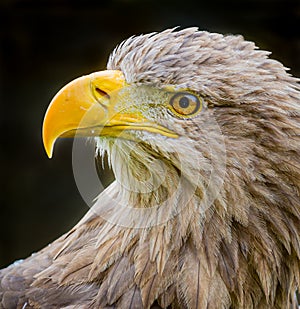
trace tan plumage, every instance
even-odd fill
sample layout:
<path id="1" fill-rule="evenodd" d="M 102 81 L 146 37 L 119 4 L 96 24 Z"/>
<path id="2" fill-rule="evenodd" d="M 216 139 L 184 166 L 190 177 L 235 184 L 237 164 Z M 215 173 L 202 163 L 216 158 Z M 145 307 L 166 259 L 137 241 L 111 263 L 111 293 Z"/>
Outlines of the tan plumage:
<path id="1" fill-rule="evenodd" d="M 268 58 L 268 52 L 257 50 L 253 43 L 245 41 L 241 36 L 224 36 L 190 28 L 181 31 L 172 30 L 130 38 L 115 49 L 108 62 L 108 68 L 122 71 L 128 84 L 136 99 L 143 96 L 141 89 L 151 89 L 152 97 L 161 97 L 155 91 L 171 85 L 178 89 L 192 89 L 203 101 L 203 109 L 196 117 L 181 119 L 152 106 L 146 112 L 147 118 L 177 133 L 179 138 L 170 138 L 144 131 L 133 133 L 140 138 L 138 143 L 125 139 L 96 138 L 98 153 L 107 152 L 117 180 L 99 196 L 94 206 L 72 230 L 41 251 L 17 265 L 12 265 L 0 272 L 0 308 L 149 308 L 153 306 L 180 308 L 288 308 L 296 305 L 295 292 L 300 283 L 300 89 L 297 79 L 289 75 L 280 63 Z M 127 209 L 127 205 L 143 211 L 135 213 Z M 146 181 L 149 191 L 138 191 Z M 146 212 L 156 205 L 161 205 L 154 211 Z M 165 173 L 162 177 L 162 168 L 158 161 L 163 163 Z M 147 183 L 150 174 L 152 181 Z"/>

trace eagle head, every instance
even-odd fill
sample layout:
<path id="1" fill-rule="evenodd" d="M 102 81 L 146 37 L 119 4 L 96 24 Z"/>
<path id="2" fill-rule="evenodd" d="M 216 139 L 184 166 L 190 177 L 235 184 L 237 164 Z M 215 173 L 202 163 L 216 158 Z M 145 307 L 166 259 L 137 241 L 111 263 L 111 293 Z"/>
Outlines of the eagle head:
<path id="1" fill-rule="evenodd" d="M 131 37 L 119 45 L 110 55 L 106 70 L 78 78 L 67 85 L 54 97 L 46 113 L 43 128 L 43 138 L 47 155 L 51 157 L 55 140 L 60 137 L 88 136 L 96 140 L 96 153 L 102 155 L 106 152 L 117 181 L 100 195 L 94 206 L 95 213 L 114 224 L 122 242 L 119 249 L 124 255 L 126 245 L 135 249 L 132 261 L 136 268 L 142 267 L 141 255 L 153 263 L 153 273 L 161 278 L 153 299 L 158 299 L 171 287 L 175 287 L 173 292 L 179 303 L 191 308 L 205 308 L 212 300 L 217 308 L 259 308 L 270 308 L 275 304 L 287 304 L 292 298 L 300 279 L 300 124 L 299 85 L 297 79 L 288 74 L 282 64 L 268 57 L 269 53 L 257 49 L 253 43 L 244 40 L 242 36 L 222 35 L 190 28 L 181 30 L 170 29 L 162 32 Z M 100 268 L 94 267 L 90 274 L 90 278 L 96 278 Z M 102 242 L 110 237 L 101 235 Z"/>

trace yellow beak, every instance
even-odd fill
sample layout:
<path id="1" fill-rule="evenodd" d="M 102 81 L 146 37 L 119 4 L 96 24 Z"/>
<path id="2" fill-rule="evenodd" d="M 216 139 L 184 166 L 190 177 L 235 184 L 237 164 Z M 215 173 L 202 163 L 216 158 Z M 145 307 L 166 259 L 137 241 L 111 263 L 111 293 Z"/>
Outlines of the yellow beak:
<path id="1" fill-rule="evenodd" d="M 76 79 L 68 84 L 59 91 L 50 103 L 45 116 L 43 126 L 43 141 L 46 152 L 49 158 L 51 158 L 55 141 L 60 137 L 89 136 L 119 136 L 123 130 L 146 130 L 150 132 L 159 133 L 171 137 L 178 137 L 175 133 L 154 123 L 150 123 L 147 119 L 137 112 L 125 113 L 116 113 L 116 106 L 118 102 L 114 99 L 113 92 L 117 92 L 126 86 L 125 79 L 122 72 L 117 70 L 108 70 L 90 74 Z"/>

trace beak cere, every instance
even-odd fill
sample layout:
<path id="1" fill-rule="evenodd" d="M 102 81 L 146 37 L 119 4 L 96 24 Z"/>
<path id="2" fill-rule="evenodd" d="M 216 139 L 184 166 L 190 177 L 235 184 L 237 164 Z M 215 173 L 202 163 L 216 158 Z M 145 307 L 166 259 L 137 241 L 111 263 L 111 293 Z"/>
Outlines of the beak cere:
<path id="1" fill-rule="evenodd" d="M 121 71 L 107 70 L 80 77 L 69 83 L 58 92 L 51 102 L 48 108 L 44 119 L 43 128 L 43 140 L 45 149 L 49 158 L 51 158 L 55 141 L 59 137 L 73 137 L 77 134 L 81 135 L 80 130 L 82 129 L 82 136 L 91 136 L 92 130 L 88 130 L 88 128 L 103 126 L 108 119 L 107 107 L 102 102 L 107 101 L 111 92 L 121 89 L 125 86 L 125 80 Z"/>

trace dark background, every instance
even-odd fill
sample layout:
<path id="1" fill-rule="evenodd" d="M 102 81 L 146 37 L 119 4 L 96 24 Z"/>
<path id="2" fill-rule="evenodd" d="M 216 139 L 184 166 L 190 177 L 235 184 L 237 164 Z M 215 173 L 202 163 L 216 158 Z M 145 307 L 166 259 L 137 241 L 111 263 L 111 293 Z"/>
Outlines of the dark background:
<path id="1" fill-rule="evenodd" d="M 104 69 L 110 51 L 121 41 L 131 35 L 162 30 L 169 27 L 180 26 L 197 26 L 201 29 L 223 33 L 243 34 L 246 39 L 255 41 L 259 47 L 273 52 L 272 57 L 281 61 L 286 66 L 291 68 L 291 72 L 300 78 L 300 0 L 254 0 L 164 1 L 117 0 L 113 1 L 69 0 L 0 0 L 0 31 L 1 53 L 0 63 L 1 141 L 0 245 L 0 268 L 17 259 L 23 258 L 38 250 L 72 227 L 88 209 L 77 190 L 72 174 L 72 141 L 64 140 L 57 143 L 54 158 L 49 160 L 44 151 L 41 138 L 41 129 L 44 113 L 52 97 L 64 84 L 78 76 L 99 70 Z"/>

